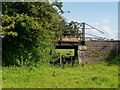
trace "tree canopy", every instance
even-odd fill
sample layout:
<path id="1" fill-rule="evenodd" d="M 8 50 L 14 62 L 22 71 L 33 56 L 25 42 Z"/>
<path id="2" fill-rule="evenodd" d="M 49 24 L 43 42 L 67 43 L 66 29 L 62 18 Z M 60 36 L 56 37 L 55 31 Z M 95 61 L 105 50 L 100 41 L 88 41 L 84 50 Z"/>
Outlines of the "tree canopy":
<path id="1" fill-rule="evenodd" d="M 65 24 L 65 29 L 64 33 L 67 35 L 71 35 L 73 37 L 79 37 L 80 38 L 81 37 L 81 33 L 82 33 L 80 29 L 82 25 L 82 24 L 75 21 L 71 21 L 68 23 L 67 21 Z"/>
<path id="2" fill-rule="evenodd" d="M 55 5 L 48 3 L 50 2 L 3 2 L 2 5 L 2 32 L 4 36 L 3 41 L 3 65 L 18 65 L 16 66 L 30 65 L 36 63 L 38 63 L 43 62 L 51 56 L 49 55 L 51 50 L 54 49 L 54 41 L 55 43 L 58 39 L 58 36 L 60 32 L 59 27 L 59 22 L 60 16 L 56 9 L 53 6 Z"/>

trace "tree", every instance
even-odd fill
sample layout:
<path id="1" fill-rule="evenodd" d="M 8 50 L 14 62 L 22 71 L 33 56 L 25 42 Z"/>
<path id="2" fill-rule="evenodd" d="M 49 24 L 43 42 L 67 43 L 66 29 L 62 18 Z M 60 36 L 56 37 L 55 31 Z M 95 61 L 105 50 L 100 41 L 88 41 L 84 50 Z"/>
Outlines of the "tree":
<path id="1" fill-rule="evenodd" d="M 72 21 L 68 23 L 66 21 L 65 28 L 65 33 L 72 36 L 73 37 L 80 37 L 81 36 L 81 32 L 80 28 L 82 25 L 83 24 L 73 21 Z"/>
<path id="2" fill-rule="evenodd" d="M 48 2 L 10 2 L 4 2 L 6 3 L 2 3 L 2 19 L 3 17 L 2 23 L 2 27 L 3 35 L 5 36 L 3 39 L 3 65 L 16 65 L 18 66 L 38 64 L 38 63 L 45 62 L 46 59 L 47 61 L 49 56 L 50 58 L 50 52 L 54 47 L 53 48 L 54 42 L 56 42 L 58 40 L 58 36 L 60 31 L 59 28 L 59 15 L 55 8 Z"/>
<path id="3" fill-rule="evenodd" d="M 58 0 L 53 0 L 55 1 L 52 0 L 52 5 L 58 8 L 58 11 L 59 9 L 62 14 L 65 12 L 62 10 L 63 5 L 62 2 L 58 2 Z"/>

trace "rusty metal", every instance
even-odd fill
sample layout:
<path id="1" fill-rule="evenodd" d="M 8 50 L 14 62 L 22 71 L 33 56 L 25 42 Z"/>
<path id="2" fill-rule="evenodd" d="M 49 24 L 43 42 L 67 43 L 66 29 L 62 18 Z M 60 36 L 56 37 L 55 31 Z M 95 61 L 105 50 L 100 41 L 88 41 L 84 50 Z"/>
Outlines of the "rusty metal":
<path id="1" fill-rule="evenodd" d="M 82 33 L 82 41 L 85 41 L 85 22 L 81 23 L 83 24 Z"/>

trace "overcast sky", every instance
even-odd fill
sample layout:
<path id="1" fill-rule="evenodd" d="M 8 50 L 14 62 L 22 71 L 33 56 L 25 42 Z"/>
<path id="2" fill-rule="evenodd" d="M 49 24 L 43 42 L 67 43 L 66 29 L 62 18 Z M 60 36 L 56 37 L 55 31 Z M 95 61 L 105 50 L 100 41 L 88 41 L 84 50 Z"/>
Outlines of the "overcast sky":
<path id="1" fill-rule="evenodd" d="M 101 34 L 100 32 L 93 30 L 86 30 L 86 33 L 93 34 L 95 35 L 104 37 L 108 39 L 118 39 L 118 2 L 63 2 L 63 10 L 66 11 L 70 11 L 70 13 L 64 13 L 63 15 L 67 20 L 68 21 L 74 20 L 75 21 L 81 22 L 85 22 L 99 29 L 104 32 L 105 32 L 105 34 Z"/>

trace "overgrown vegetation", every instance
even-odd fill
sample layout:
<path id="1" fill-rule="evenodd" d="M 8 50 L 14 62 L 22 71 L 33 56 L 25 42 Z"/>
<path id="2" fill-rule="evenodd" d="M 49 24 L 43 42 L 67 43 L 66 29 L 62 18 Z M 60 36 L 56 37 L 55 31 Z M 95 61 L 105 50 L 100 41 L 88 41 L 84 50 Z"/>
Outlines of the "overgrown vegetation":
<path id="1" fill-rule="evenodd" d="M 58 67 L 57 68 L 52 66 L 48 66 L 30 67 L 3 67 L 2 83 L 2 87 L 5 88 L 118 88 L 118 68 L 116 65 L 108 66 L 109 65 L 105 62 L 99 62 L 101 63 L 91 64 L 84 65 L 84 67 L 78 65 L 73 67 L 64 67 L 63 69 Z"/>
<path id="2" fill-rule="evenodd" d="M 60 7 L 58 2 L 50 4 L 49 2 L 10 2 L 12 3 L 7 2 L 3 2 L 2 5 L 2 32 L 4 36 L 3 41 L 2 39 L 3 48 L 2 53 L 3 57 L 2 60 L 3 66 L 15 65 L 16 66 L 24 66 L 35 65 L 49 62 L 50 58 L 50 54 L 51 50 L 54 50 L 54 42 L 56 42 L 58 38 L 59 32 L 59 22 L 60 18 L 62 18 L 58 13 L 56 9 L 52 6 L 58 6 L 60 9 L 62 6 L 60 2 Z"/>
<path id="3" fill-rule="evenodd" d="M 58 37 L 59 37 L 61 33 L 60 33 L 63 28 L 64 27 L 66 35 L 64 36 L 69 36 L 69 34 L 73 34 L 71 35 L 75 37 L 75 33 L 76 35 L 77 31 L 80 37 L 80 32 L 78 32 L 81 25 L 80 23 L 72 21 L 70 23 L 66 22 L 64 18 L 58 12 L 60 11 L 63 15 L 64 11 L 62 9 L 62 2 L 58 2 L 56 1 L 51 3 L 47 0 L 43 2 L 2 2 L 2 35 L 4 36 L 2 42 L 3 46 L 2 55 L 3 56 L 2 61 L 3 66 L 26 66 L 43 64 L 44 63 L 48 63 L 55 52 L 55 49 L 54 44 L 58 41 Z"/>
<path id="4" fill-rule="evenodd" d="M 114 58 L 111 58 L 111 59 L 107 61 L 108 65 L 119 65 L 120 63 L 120 55 L 115 55 Z M 112 57 L 114 56 L 110 56 Z"/>

